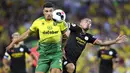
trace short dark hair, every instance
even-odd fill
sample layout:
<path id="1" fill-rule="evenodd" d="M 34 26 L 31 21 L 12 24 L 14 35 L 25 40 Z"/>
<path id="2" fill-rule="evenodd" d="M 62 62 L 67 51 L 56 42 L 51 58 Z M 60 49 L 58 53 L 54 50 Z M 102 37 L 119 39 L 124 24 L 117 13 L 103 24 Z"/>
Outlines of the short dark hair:
<path id="1" fill-rule="evenodd" d="M 54 8 L 54 6 L 51 2 L 47 2 L 43 5 L 43 9 L 47 7 L 48 8 L 52 8 L 50 7 Z"/>

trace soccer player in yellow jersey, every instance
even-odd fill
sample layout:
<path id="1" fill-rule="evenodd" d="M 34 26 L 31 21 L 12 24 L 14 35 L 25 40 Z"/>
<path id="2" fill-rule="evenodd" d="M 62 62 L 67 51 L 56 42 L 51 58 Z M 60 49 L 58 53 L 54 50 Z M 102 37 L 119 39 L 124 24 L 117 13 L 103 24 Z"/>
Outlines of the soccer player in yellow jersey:
<path id="1" fill-rule="evenodd" d="M 36 68 L 36 73 L 47 73 L 48 70 L 50 70 L 50 73 L 61 73 L 62 67 L 62 59 L 61 61 L 63 54 L 62 56 L 61 45 L 60 43 L 62 34 L 67 34 L 67 27 L 64 22 L 56 23 L 58 22 L 53 21 L 52 17 L 52 13 L 54 10 L 53 4 L 48 2 L 49 3 L 45 3 L 43 7 L 43 11 L 44 17 L 41 17 L 35 20 L 29 30 L 28 30 L 17 39 L 12 41 L 8 47 L 6 48 L 9 49 L 14 45 L 14 44 L 23 40 L 28 37 L 30 33 L 35 32 L 37 32 L 38 30 L 39 36 L 39 46 L 38 51 L 40 55 L 39 57 L 38 64 Z"/>

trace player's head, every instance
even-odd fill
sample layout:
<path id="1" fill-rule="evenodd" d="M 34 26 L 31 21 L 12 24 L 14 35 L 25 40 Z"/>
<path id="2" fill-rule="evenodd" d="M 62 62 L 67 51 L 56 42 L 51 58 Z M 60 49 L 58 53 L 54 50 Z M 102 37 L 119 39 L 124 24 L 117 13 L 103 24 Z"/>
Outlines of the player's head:
<path id="1" fill-rule="evenodd" d="M 48 20 L 52 19 L 52 13 L 54 10 L 54 5 L 52 3 L 48 2 L 44 4 L 43 7 L 43 13 L 46 20 Z"/>
<path id="2" fill-rule="evenodd" d="M 20 37 L 20 34 L 17 32 L 16 32 L 12 34 L 12 40 L 16 39 Z"/>
<path id="3" fill-rule="evenodd" d="M 91 21 L 92 23 L 91 19 L 87 18 L 85 18 L 81 20 L 80 25 L 84 30 L 87 30 L 91 28 Z"/>

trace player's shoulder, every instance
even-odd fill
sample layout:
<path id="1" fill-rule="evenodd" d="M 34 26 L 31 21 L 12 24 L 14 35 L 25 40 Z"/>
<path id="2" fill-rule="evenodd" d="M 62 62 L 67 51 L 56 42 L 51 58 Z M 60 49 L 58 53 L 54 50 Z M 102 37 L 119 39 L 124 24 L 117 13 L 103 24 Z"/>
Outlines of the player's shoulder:
<path id="1" fill-rule="evenodd" d="M 94 36 L 91 34 L 86 32 L 85 35 L 90 36 Z"/>
<path id="2" fill-rule="evenodd" d="M 110 50 L 115 51 L 117 51 L 113 48 L 110 48 Z"/>
<path id="3" fill-rule="evenodd" d="M 33 21 L 36 22 L 41 22 L 42 20 L 42 23 L 45 19 L 45 17 L 43 16 L 41 17 L 40 17 Z"/>
<path id="4" fill-rule="evenodd" d="M 36 19 L 37 20 L 45 20 L 45 18 L 46 17 L 42 16 Z"/>
<path id="5" fill-rule="evenodd" d="M 66 24 L 66 22 L 64 21 L 60 21 L 62 22 L 57 22 L 57 24 Z"/>
<path id="6" fill-rule="evenodd" d="M 22 45 L 21 43 L 20 48 L 26 48 L 27 46 L 23 44 Z"/>

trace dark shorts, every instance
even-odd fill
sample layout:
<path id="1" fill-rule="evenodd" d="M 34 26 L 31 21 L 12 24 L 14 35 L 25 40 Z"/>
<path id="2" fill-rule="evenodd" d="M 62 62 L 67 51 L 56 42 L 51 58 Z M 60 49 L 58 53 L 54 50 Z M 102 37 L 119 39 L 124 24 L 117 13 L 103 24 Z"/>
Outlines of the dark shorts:
<path id="1" fill-rule="evenodd" d="M 63 69 L 63 73 L 68 73 L 66 67 L 67 64 L 72 63 L 75 65 L 75 69 L 73 73 L 76 73 L 76 63 L 71 62 L 73 61 L 67 60 L 64 58 L 63 59 L 63 65 L 62 63 Z"/>
<path id="2" fill-rule="evenodd" d="M 103 67 L 99 67 L 99 73 L 113 73 L 113 71 L 112 67 L 102 66 Z"/>
<path id="3" fill-rule="evenodd" d="M 11 73 L 28 73 L 25 71 L 11 71 Z"/>

